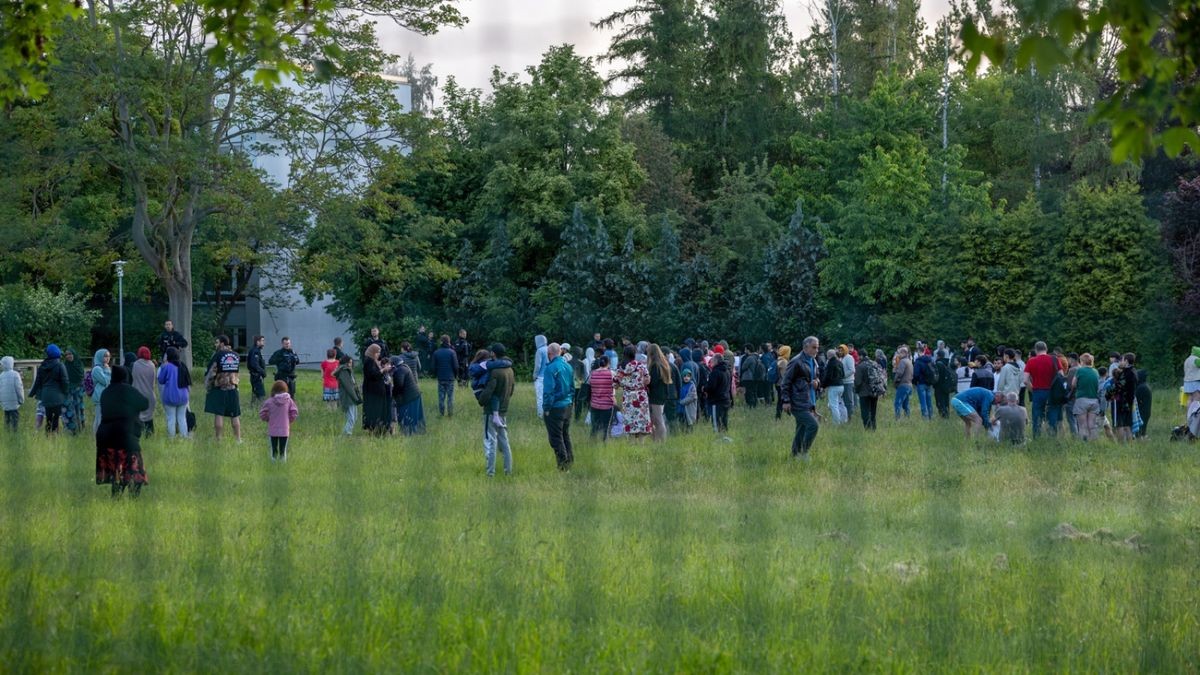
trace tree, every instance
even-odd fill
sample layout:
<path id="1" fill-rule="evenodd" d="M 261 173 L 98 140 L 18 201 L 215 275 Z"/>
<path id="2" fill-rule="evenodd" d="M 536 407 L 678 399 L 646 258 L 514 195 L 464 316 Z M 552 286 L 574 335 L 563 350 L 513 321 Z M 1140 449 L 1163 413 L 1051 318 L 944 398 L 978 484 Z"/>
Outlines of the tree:
<path id="1" fill-rule="evenodd" d="M 576 205 L 570 222 L 563 230 L 561 242 L 545 278 L 534 291 L 534 302 L 539 308 L 539 326 L 563 336 L 573 342 L 581 342 L 593 333 L 608 308 L 605 280 L 612 270 L 612 253 L 609 249 L 607 235 L 601 240 L 596 234 L 603 231 L 603 224 L 597 221 L 596 230 L 587 225 L 581 205 Z"/>
<path id="2" fill-rule="evenodd" d="M 770 246 L 764 259 L 765 299 L 765 313 L 774 318 L 772 336 L 776 339 L 800 339 L 815 326 L 815 300 L 817 295 L 819 262 L 827 251 L 817 231 L 806 224 L 802 203 L 799 199 L 784 236 Z"/>
<path id="3" fill-rule="evenodd" d="M 222 68 L 249 56 L 262 66 L 256 78 L 278 83 L 279 73 L 299 76 L 305 64 L 314 64 L 326 73 L 335 69 L 343 54 L 336 41 L 318 40 L 321 47 L 318 60 L 298 61 L 292 50 L 301 43 L 301 34 L 323 38 L 336 32 L 334 26 L 349 8 L 372 17 L 385 16 L 412 30 L 430 34 L 443 25 L 461 25 L 466 21 L 449 0 L 373 0 L 357 3 L 351 8 L 335 2 L 313 2 L 309 0 L 280 0 L 253 4 L 205 0 L 189 10 L 192 20 L 202 31 L 200 43 L 205 45 L 208 58 Z M 49 67 L 58 62 L 58 40 L 65 32 L 70 43 L 70 22 L 83 15 L 81 0 L 37 0 L 30 2 L 8 3 L 0 7 L 0 101 L 7 103 L 24 98 L 41 98 L 51 89 L 45 80 Z M 88 17 L 94 20 L 97 9 L 95 3 L 88 3 Z M 115 10 L 115 5 L 109 2 L 106 9 Z M 302 26 L 304 31 L 292 30 L 295 26 Z"/>
<path id="4" fill-rule="evenodd" d="M 1115 162 L 1135 161 L 1161 147 L 1174 158 L 1187 147 L 1200 152 L 1200 136 L 1195 129 L 1200 122 L 1200 42 L 1194 38 L 1200 29 L 1200 16 L 1193 2 L 1140 3 L 1127 0 L 1103 0 L 1092 4 L 1053 2 L 1014 3 L 1014 22 L 1026 30 L 981 32 L 978 23 L 969 19 L 962 28 L 962 38 L 969 56 L 968 67 L 974 71 L 985 56 L 993 63 L 1001 63 L 1014 53 L 1018 68 L 1047 69 L 1064 64 L 1080 64 L 1094 61 L 1102 50 L 1113 48 L 1117 77 L 1113 88 L 1095 112 L 1097 118 L 1112 124 L 1112 156 Z"/>
<path id="5" fill-rule="evenodd" d="M 253 82 L 264 54 L 259 52 L 215 60 L 205 33 L 223 20 L 225 10 L 194 0 L 164 4 L 147 0 L 105 5 L 89 0 L 86 22 L 69 22 L 58 55 L 62 64 L 51 69 L 49 82 L 54 95 L 82 118 L 95 114 L 105 121 L 109 135 L 91 149 L 120 174 L 130 198 L 132 243 L 164 288 L 176 327 L 187 336 L 192 328 L 193 273 L 192 257 L 199 224 L 246 198 L 241 190 L 254 182 L 248 162 L 229 150 L 249 146 L 259 153 L 287 152 L 293 159 L 293 184 L 314 201 L 334 190 L 332 177 L 357 176 L 379 160 L 381 135 L 357 130 L 356 122 L 383 123 L 391 120 L 386 95 L 389 85 L 369 74 L 381 72 L 385 60 L 368 23 L 338 14 L 302 43 L 296 36 L 313 27 L 309 16 L 274 24 L 283 56 L 312 62 L 327 45 L 336 44 L 342 64 L 358 76 L 342 79 L 333 100 L 328 100 L 315 78 L 301 77 L 286 86 L 269 89 Z M 428 4 L 389 0 L 389 11 L 417 10 L 420 18 Z"/>
<path id="6" fill-rule="evenodd" d="M 1162 211 L 1162 235 L 1173 265 L 1178 297 L 1175 324 L 1180 334 L 1194 334 L 1197 323 L 1200 318 L 1200 177 L 1189 180 L 1180 179 L 1176 188 L 1165 194 Z"/>
<path id="7" fill-rule="evenodd" d="M 1065 248 L 1061 260 L 1064 277 L 1060 310 L 1062 317 L 1061 339 L 1069 344 L 1098 353 L 1113 349 L 1165 356 L 1163 351 L 1148 349 L 1154 327 L 1159 325 L 1156 297 L 1162 294 L 1161 280 L 1166 277 L 1159 245 L 1158 227 L 1146 214 L 1135 184 L 1126 182 L 1109 187 L 1076 186 L 1069 195 L 1063 210 Z"/>
<path id="8" fill-rule="evenodd" d="M 672 138 L 689 138 L 694 131 L 686 123 L 691 119 L 690 108 L 700 70 L 704 31 L 696 0 L 643 0 L 627 8 L 613 13 L 593 24 L 597 28 L 609 30 L 619 27 L 604 58 L 608 61 L 623 63 L 622 67 L 610 76 L 609 81 L 623 81 L 629 85 L 622 97 L 630 109 L 647 111 L 652 119 Z"/>

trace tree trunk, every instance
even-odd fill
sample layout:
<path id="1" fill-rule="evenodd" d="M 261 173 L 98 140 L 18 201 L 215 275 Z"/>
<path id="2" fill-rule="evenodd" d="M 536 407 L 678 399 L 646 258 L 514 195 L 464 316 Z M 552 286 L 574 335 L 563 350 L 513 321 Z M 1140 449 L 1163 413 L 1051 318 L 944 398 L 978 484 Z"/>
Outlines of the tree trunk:
<path id="1" fill-rule="evenodd" d="M 192 288 L 190 282 L 185 284 L 173 279 L 165 283 L 169 305 L 168 316 L 173 320 L 175 327 L 189 343 L 189 347 L 183 350 L 182 358 L 185 366 L 191 368 L 194 362 L 193 355 L 197 346 L 193 343 L 192 330 L 193 317 L 192 294 Z"/>

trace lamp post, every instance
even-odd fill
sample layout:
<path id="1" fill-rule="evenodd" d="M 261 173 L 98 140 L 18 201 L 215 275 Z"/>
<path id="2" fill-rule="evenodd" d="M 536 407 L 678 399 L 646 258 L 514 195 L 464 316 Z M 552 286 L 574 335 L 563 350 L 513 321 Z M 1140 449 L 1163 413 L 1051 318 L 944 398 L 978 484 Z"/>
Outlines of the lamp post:
<path id="1" fill-rule="evenodd" d="M 119 345 L 120 363 L 124 365 L 125 352 L 124 347 L 123 312 L 123 287 L 124 267 L 127 261 L 119 260 L 112 263 L 116 268 L 116 272 L 118 280 L 119 331 Z"/>

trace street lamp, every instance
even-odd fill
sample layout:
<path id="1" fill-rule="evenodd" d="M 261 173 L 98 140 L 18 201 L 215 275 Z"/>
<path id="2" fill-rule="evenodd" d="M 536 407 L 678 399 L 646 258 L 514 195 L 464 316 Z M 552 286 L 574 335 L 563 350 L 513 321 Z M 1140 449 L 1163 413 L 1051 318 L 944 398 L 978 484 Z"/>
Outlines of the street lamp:
<path id="1" fill-rule="evenodd" d="M 116 268 L 116 272 L 118 280 L 119 329 L 119 345 L 120 363 L 125 366 L 124 357 L 125 353 L 124 346 L 123 313 L 123 287 L 124 267 L 128 262 L 120 259 L 112 263 Z"/>

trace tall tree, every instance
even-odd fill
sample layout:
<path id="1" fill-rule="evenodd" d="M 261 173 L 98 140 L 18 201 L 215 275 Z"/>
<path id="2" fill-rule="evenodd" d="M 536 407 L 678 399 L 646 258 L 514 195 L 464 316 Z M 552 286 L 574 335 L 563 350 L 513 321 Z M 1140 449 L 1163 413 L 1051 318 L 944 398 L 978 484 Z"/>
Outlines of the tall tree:
<path id="1" fill-rule="evenodd" d="M 606 60 L 623 64 L 608 80 L 624 82 L 629 87 L 621 97 L 631 109 L 647 111 L 652 119 L 672 138 L 686 138 L 692 132 L 687 127 L 695 85 L 701 74 L 700 67 L 703 42 L 703 27 L 696 0 L 642 0 L 629 7 L 610 14 L 594 24 L 596 28 L 617 31 L 605 56 Z"/>

